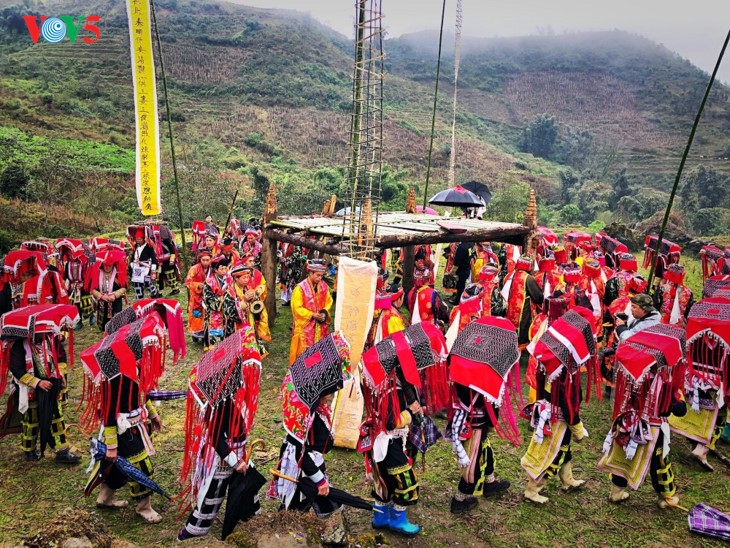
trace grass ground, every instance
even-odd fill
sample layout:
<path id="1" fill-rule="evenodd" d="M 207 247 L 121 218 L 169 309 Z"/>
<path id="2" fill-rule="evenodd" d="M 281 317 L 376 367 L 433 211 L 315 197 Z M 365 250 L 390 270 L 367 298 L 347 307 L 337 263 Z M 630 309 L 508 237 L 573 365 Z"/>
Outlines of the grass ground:
<path id="1" fill-rule="evenodd" d="M 583 444 L 574 445 L 574 467 L 576 476 L 588 480 L 584 488 L 574 493 L 562 493 L 554 480 L 544 491 L 551 501 L 541 507 L 521 500 L 526 478 L 519 464 L 530 434 L 523 420 L 520 425 L 523 443 L 519 448 L 494 438 L 498 475 L 513 482 L 509 491 L 499 499 L 481 501 L 479 508 L 465 516 L 454 517 L 449 511 L 449 503 L 458 483 L 457 465 L 449 444 L 439 443 L 428 452 L 424 469 L 419 459 L 416 467 L 421 483 L 420 503 L 409 512 L 411 520 L 424 526 L 421 535 L 410 541 L 387 533 L 381 538 L 372 536 L 368 512 L 346 509 L 353 544 L 371 545 L 377 540 L 397 546 L 717 546 L 721 544 L 688 533 L 686 515 L 680 510 L 659 510 L 649 482 L 620 507 L 608 503 L 609 478 L 595 469 L 610 420 L 610 404 L 592 399 L 581 412 L 590 436 Z M 71 441 L 85 456 L 82 466 L 70 468 L 56 465 L 50 457 L 30 466 L 22 460 L 18 436 L 8 436 L 0 442 L 0 544 L 15 545 L 41 530 L 57 515 L 68 508 L 95 513 L 114 535 L 141 546 L 164 546 L 172 544 L 182 522 L 175 504 L 154 496 L 153 503 L 165 518 L 158 526 L 144 525 L 129 507 L 117 513 L 97 512 L 93 498 L 85 499 L 81 493 L 87 477 L 82 473 L 88 461 L 88 441 L 76 428 L 70 428 Z M 274 327 L 270 353 L 264 363 L 259 408 L 253 436 L 265 439 L 268 447 L 255 458 L 264 471 L 273 466 L 282 436 L 280 403 L 276 395 L 287 366 L 291 313 L 282 306 Z M 704 472 L 690 459 L 687 441 L 673 438 L 672 457 L 681 504 L 689 508 L 700 501 L 730 513 L 730 471 L 717 462 L 715 473 Z M 154 439 L 157 454 L 154 458 L 156 481 L 171 494 L 179 490 L 177 479 L 182 458 L 184 413 L 184 400 L 160 405 L 165 427 Z M 262 506 L 267 516 L 240 527 L 248 540 L 259 540 L 262 545 L 305 545 L 305 539 L 289 519 L 275 518 L 276 501 L 265 501 Z M 367 497 L 362 459 L 355 451 L 336 449 L 326 457 L 334 485 Z M 198 346 L 190 345 L 187 358 L 167 370 L 159 386 L 165 389 L 185 389 L 188 370 L 202 353 Z M 85 327 L 77 333 L 76 354 L 100 338 L 96 328 Z M 79 362 L 70 372 L 71 403 L 78 402 L 83 372 Z M 209 538 L 193 545 L 219 546 L 220 523 L 216 524 Z M 69 425 L 77 422 L 79 413 L 73 404 L 66 415 Z M 720 448 L 730 454 L 727 444 Z"/>

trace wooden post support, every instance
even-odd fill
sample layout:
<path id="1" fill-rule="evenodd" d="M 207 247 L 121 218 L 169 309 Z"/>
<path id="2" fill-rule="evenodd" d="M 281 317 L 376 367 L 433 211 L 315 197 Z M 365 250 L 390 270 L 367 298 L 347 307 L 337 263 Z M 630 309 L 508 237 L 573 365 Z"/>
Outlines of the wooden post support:
<path id="1" fill-rule="evenodd" d="M 535 256 L 537 249 L 537 229 L 538 217 L 536 201 L 536 191 L 531 187 L 529 195 L 528 205 L 525 212 L 523 225 L 529 229 L 529 232 L 524 236 L 523 251 L 523 255 L 528 255 Z"/>
<path id="2" fill-rule="evenodd" d="M 262 239 L 262 246 L 261 259 L 262 273 L 266 281 L 267 289 L 267 296 L 264 303 L 267 309 L 270 327 L 273 326 L 276 316 L 276 281 L 278 257 L 277 256 L 277 241 L 268 237 L 265 230 Z M 266 201 L 263 218 L 264 227 L 278 216 L 278 212 L 275 188 L 273 184 L 270 184 Z"/>
<path id="3" fill-rule="evenodd" d="M 405 294 L 407 295 L 410 290 L 413 286 L 413 278 L 415 258 L 415 247 L 410 246 L 403 248 L 404 253 L 403 274 L 403 279 L 402 281 Z"/>

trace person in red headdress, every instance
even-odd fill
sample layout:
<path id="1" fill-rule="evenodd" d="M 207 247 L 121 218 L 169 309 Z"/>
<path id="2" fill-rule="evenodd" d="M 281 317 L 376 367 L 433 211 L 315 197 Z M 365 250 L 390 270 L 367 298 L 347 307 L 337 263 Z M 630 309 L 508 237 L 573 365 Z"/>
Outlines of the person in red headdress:
<path id="1" fill-rule="evenodd" d="M 555 257 L 543 257 L 538 260 L 538 272 L 535 276 L 537 282 L 543 292 L 544 297 L 547 298 L 551 296 L 556 288 L 560 285 L 560 274 L 558 271 Z"/>
<path id="2" fill-rule="evenodd" d="M 375 344 L 397 332 L 403 331 L 409 325 L 407 320 L 399 310 L 403 306 L 405 295 L 403 288 L 397 284 L 392 284 L 388 287 L 388 291 L 384 296 L 384 302 L 388 304 L 387 308 L 384 308 L 378 320 L 378 326 L 376 329 Z"/>
<path id="3" fill-rule="evenodd" d="M 220 247 L 222 255 L 228 259 L 230 264 L 235 264 L 243 258 L 241 256 L 235 248 L 235 241 L 230 238 L 224 238 Z"/>
<path id="4" fill-rule="evenodd" d="M 289 355 L 290 366 L 304 350 L 328 335 L 331 321 L 330 313 L 333 303 L 333 299 L 326 283 L 323 279 L 327 267 L 323 259 L 311 259 L 307 265 L 308 277 L 298 284 L 293 290 L 291 300 L 291 307 L 293 319 L 292 336 Z"/>
<path id="5" fill-rule="evenodd" d="M 582 486 L 586 481 L 573 478 L 571 443 L 583 441 L 588 435 L 580 416 L 580 408 L 583 397 L 580 372 L 585 368 L 592 374 L 596 355 L 596 346 L 593 331 L 593 316 L 590 310 L 578 306 L 569 311 L 546 330 L 535 344 L 531 344 L 529 352 L 537 361 L 536 379 L 537 399 L 531 410 L 530 418 L 534 433 L 527 451 L 520 462 L 528 477 L 528 483 L 524 493 L 525 499 L 540 504 L 547 502 L 548 498 L 540 494 L 546 480 L 556 475 L 560 478 L 561 490 L 568 491 Z"/>
<path id="6" fill-rule="evenodd" d="M 654 294 L 654 300 L 655 306 L 661 315 L 661 322 L 667 324 L 684 326 L 694 301 L 692 290 L 684 284 L 685 274 L 685 270 L 683 266 L 678 264 L 670 264 L 666 270 L 662 281 Z"/>
<path id="7" fill-rule="evenodd" d="M 36 304 L 69 304 L 68 294 L 61 276 L 57 270 L 47 267 L 34 276 L 22 283 L 21 294 L 19 304 L 20 307 Z"/>
<path id="8" fill-rule="evenodd" d="M 198 248 L 199 250 L 204 249 L 208 250 L 213 258 L 221 255 L 221 250 L 218 244 L 218 234 L 211 232 L 207 232 L 204 237 L 200 247 Z"/>
<path id="9" fill-rule="evenodd" d="M 256 261 L 260 261 L 259 257 L 262 249 L 262 245 L 259 240 L 260 236 L 258 231 L 254 227 L 249 227 L 244 233 L 244 240 L 241 246 L 241 250 L 243 254 L 251 254 Z"/>
<path id="10" fill-rule="evenodd" d="M 146 288 L 149 291 L 150 297 L 155 298 L 159 296 L 159 291 L 155 283 L 157 272 L 158 263 L 155 251 L 152 245 L 148 244 L 144 230 L 141 228 L 134 233 L 134 247 L 130 261 L 131 280 L 135 291 L 135 295 L 137 300 L 144 298 L 144 292 Z"/>
<path id="11" fill-rule="evenodd" d="M 630 291 L 629 286 L 631 281 L 638 273 L 638 264 L 636 258 L 630 254 L 626 253 L 619 256 L 619 270 L 606 282 L 605 299 L 605 304 L 610 306 L 614 300 L 620 297 L 628 297 Z"/>
<path id="12" fill-rule="evenodd" d="M 490 263 L 498 264 L 498 260 L 497 256 L 492 249 L 489 242 L 480 243 L 479 241 L 474 244 L 473 256 L 471 258 L 471 278 L 472 282 L 476 281 L 482 269 L 482 267 Z"/>
<path id="13" fill-rule="evenodd" d="M 253 327 L 259 343 L 259 352 L 263 358 L 267 353 L 260 341 L 271 342 L 271 334 L 269 328 L 267 311 L 260 296 L 260 287 L 253 287 L 251 282 L 254 268 L 242 262 L 238 262 L 231 267 L 229 274 L 233 281 L 226 289 L 223 299 L 223 311 L 226 337 L 230 335 L 236 330 L 242 329 L 246 326 Z"/>
<path id="14" fill-rule="evenodd" d="M 125 262 L 126 256 L 123 251 L 107 250 L 97 253 L 97 261 L 89 270 L 84 284 L 91 296 L 96 314 L 96 323 L 103 332 L 108 321 L 122 310 L 126 301 L 126 295 L 128 287 L 126 266 Z"/>
<path id="15" fill-rule="evenodd" d="M 221 341 L 225 336 L 224 332 L 223 297 L 231 280 L 228 274 L 228 261 L 224 256 L 219 256 L 213 259 L 210 273 L 207 277 L 203 290 L 203 301 L 206 312 L 206 320 L 207 348 L 211 348 Z"/>
<path id="16" fill-rule="evenodd" d="M 198 262 L 192 266 L 187 275 L 186 280 L 186 285 L 188 289 L 188 324 L 187 328 L 191 335 L 193 342 L 203 343 L 205 336 L 205 312 L 203 300 L 203 291 L 206 280 L 210 272 L 212 257 L 211 252 L 205 248 L 199 251 L 197 256 Z"/>
<path id="17" fill-rule="evenodd" d="M 47 444 L 55 450 L 55 462 L 63 464 L 79 464 L 82 458 L 72 452 L 66 437 L 66 426 L 63 410 L 63 399 L 66 389 L 67 353 L 64 345 L 65 335 L 59 332 L 33 333 L 33 327 L 25 337 L 6 331 L 9 326 L 3 321 L 2 341 L 0 343 L 0 390 L 4 391 L 8 370 L 12 375 L 17 393 L 18 412 L 22 413 L 21 430 L 21 447 L 27 462 L 37 462 L 42 458 Z M 40 437 L 40 453 L 37 451 Z M 11 311 L 7 315 L 16 313 Z"/>
<path id="18" fill-rule="evenodd" d="M 476 278 L 476 282 L 483 290 L 481 293 L 482 304 L 481 317 L 488 316 L 495 316 L 504 317 L 506 314 L 506 303 L 500 291 L 499 284 L 499 266 L 495 263 L 487 263 L 481 269 Z"/>
<path id="19" fill-rule="evenodd" d="M 507 303 L 507 317 L 518 331 L 518 341 L 523 349 L 529 341 L 529 327 L 536 312 L 532 308 L 541 306 L 544 299 L 542 290 L 531 273 L 533 262 L 532 257 L 522 257 L 516 262 L 515 269 L 507 278 L 502 289 L 502 295 Z"/>
<path id="20" fill-rule="evenodd" d="M 448 324 L 449 318 L 449 313 L 447 308 L 438 294 L 429 284 L 432 278 L 432 272 L 426 268 L 416 268 L 413 279 L 414 285 L 408 294 L 407 298 L 408 308 L 411 315 L 411 323 L 413 324 L 422 321 L 439 325 L 439 321 L 443 325 Z"/>

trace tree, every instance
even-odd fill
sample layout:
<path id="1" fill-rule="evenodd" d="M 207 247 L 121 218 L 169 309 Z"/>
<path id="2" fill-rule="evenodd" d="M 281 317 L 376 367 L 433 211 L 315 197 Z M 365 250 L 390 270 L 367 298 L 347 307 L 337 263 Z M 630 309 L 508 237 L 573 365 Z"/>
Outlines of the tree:
<path id="1" fill-rule="evenodd" d="M 573 170 L 565 170 L 560 172 L 559 172 L 561 199 L 564 204 L 569 204 L 573 202 L 575 194 L 580 184 L 580 179 Z"/>
<path id="2" fill-rule="evenodd" d="M 519 144 L 521 150 L 546 159 L 553 159 L 558 142 L 558 125 L 554 117 L 545 114 L 538 116 L 524 128 Z"/>
<path id="3" fill-rule="evenodd" d="M 28 197 L 28 186 L 30 182 L 30 178 L 23 166 L 16 164 L 9 164 L 0 175 L 0 194 L 10 198 L 17 198 L 24 199 Z"/>
<path id="4" fill-rule="evenodd" d="M 529 198 L 529 185 L 521 181 L 514 181 L 505 185 L 503 189 L 498 192 L 496 192 L 486 209 L 484 216 L 485 219 L 507 222 L 522 222 Z"/>
<path id="5" fill-rule="evenodd" d="M 730 210 L 718 207 L 716 208 L 706 208 L 698 210 L 690 217 L 690 223 L 693 230 L 698 234 L 705 236 L 717 236 L 730 233 Z"/>
<path id="6" fill-rule="evenodd" d="M 642 203 L 634 197 L 630 196 L 623 196 L 618 202 L 615 211 L 618 217 L 625 222 L 637 222 L 643 218 L 645 213 L 645 209 Z"/>
<path id="7" fill-rule="evenodd" d="M 629 182 L 628 178 L 626 174 L 626 169 L 624 168 L 618 173 L 614 179 L 613 184 L 613 188 L 615 195 L 615 200 L 620 201 L 622 197 L 628 196 L 632 193 L 629 187 Z"/>
<path id="8" fill-rule="evenodd" d="M 559 214 L 560 223 L 568 225 L 572 225 L 580 223 L 582 218 L 582 213 L 580 209 L 574 204 L 568 204 L 562 207 Z"/>
<path id="9" fill-rule="evenodd" d="M 614 201 L 614 192 L 610 185 L 604 182 L 588 180 L 584 182 L 580 189 L 576 194 L 576 198 L 577 204 L 581 211 L 583 216 L 582 221 L 586 224 L 593 222 L 598 216 L 601 213 L 609 210 L 609 204 Z"/>
<path id="10" fill-rule="evenodd" d="M 594 136 L 592 132 L 588 130 L 582 129 L 575 131 L 568 128 L 564 136 L 560 139 L 558 143 L 560 151 L 559 158 L 562 163 L 568 164 L 579 169 L 584 169 L 592 156 L 594 147 Z"/>

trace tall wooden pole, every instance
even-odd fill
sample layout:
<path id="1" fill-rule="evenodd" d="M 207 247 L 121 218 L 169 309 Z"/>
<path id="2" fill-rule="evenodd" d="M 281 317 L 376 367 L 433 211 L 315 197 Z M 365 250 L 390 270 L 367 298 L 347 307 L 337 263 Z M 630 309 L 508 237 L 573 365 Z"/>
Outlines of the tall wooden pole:
<path id="1" fill-rule="evenodd" d="M 178 218 L 182 247 L 182 263 L 186 273 L 190 268 L 185 237 L 181 203 L 176 165 L 176 158 L 173 133 L 172 129 L 170 108 L 164 63 L 159 32 L 156 20 L 156 16 L 154 4 L 154 0 L 150 0 L 150 8 L 154 26 L 162 77 L 168 128 L 171 150 L 171 155 L 173 171 L 173 178 L 176 195 L 176 199 L 178 211 Z"/>
<path id="2" fill-rule="evenodd" d="M 268 313 L 269 325 L 273 326 L 277 314 L 276 305 L 276 278 L 278 257 L 277 256 L 277 242 L 266 235 L 266 230 L 264 230 L 262 241 L 261 263 L 262 273 L 266 281 L 267 291 L 267 296 L 264 303 Z M 275 189 L 274 185 L 270 183 L 266 201 L 263 218 L 263 227 L 266 229 L 269 223 L 277 217 L 278 211 Z"/>

